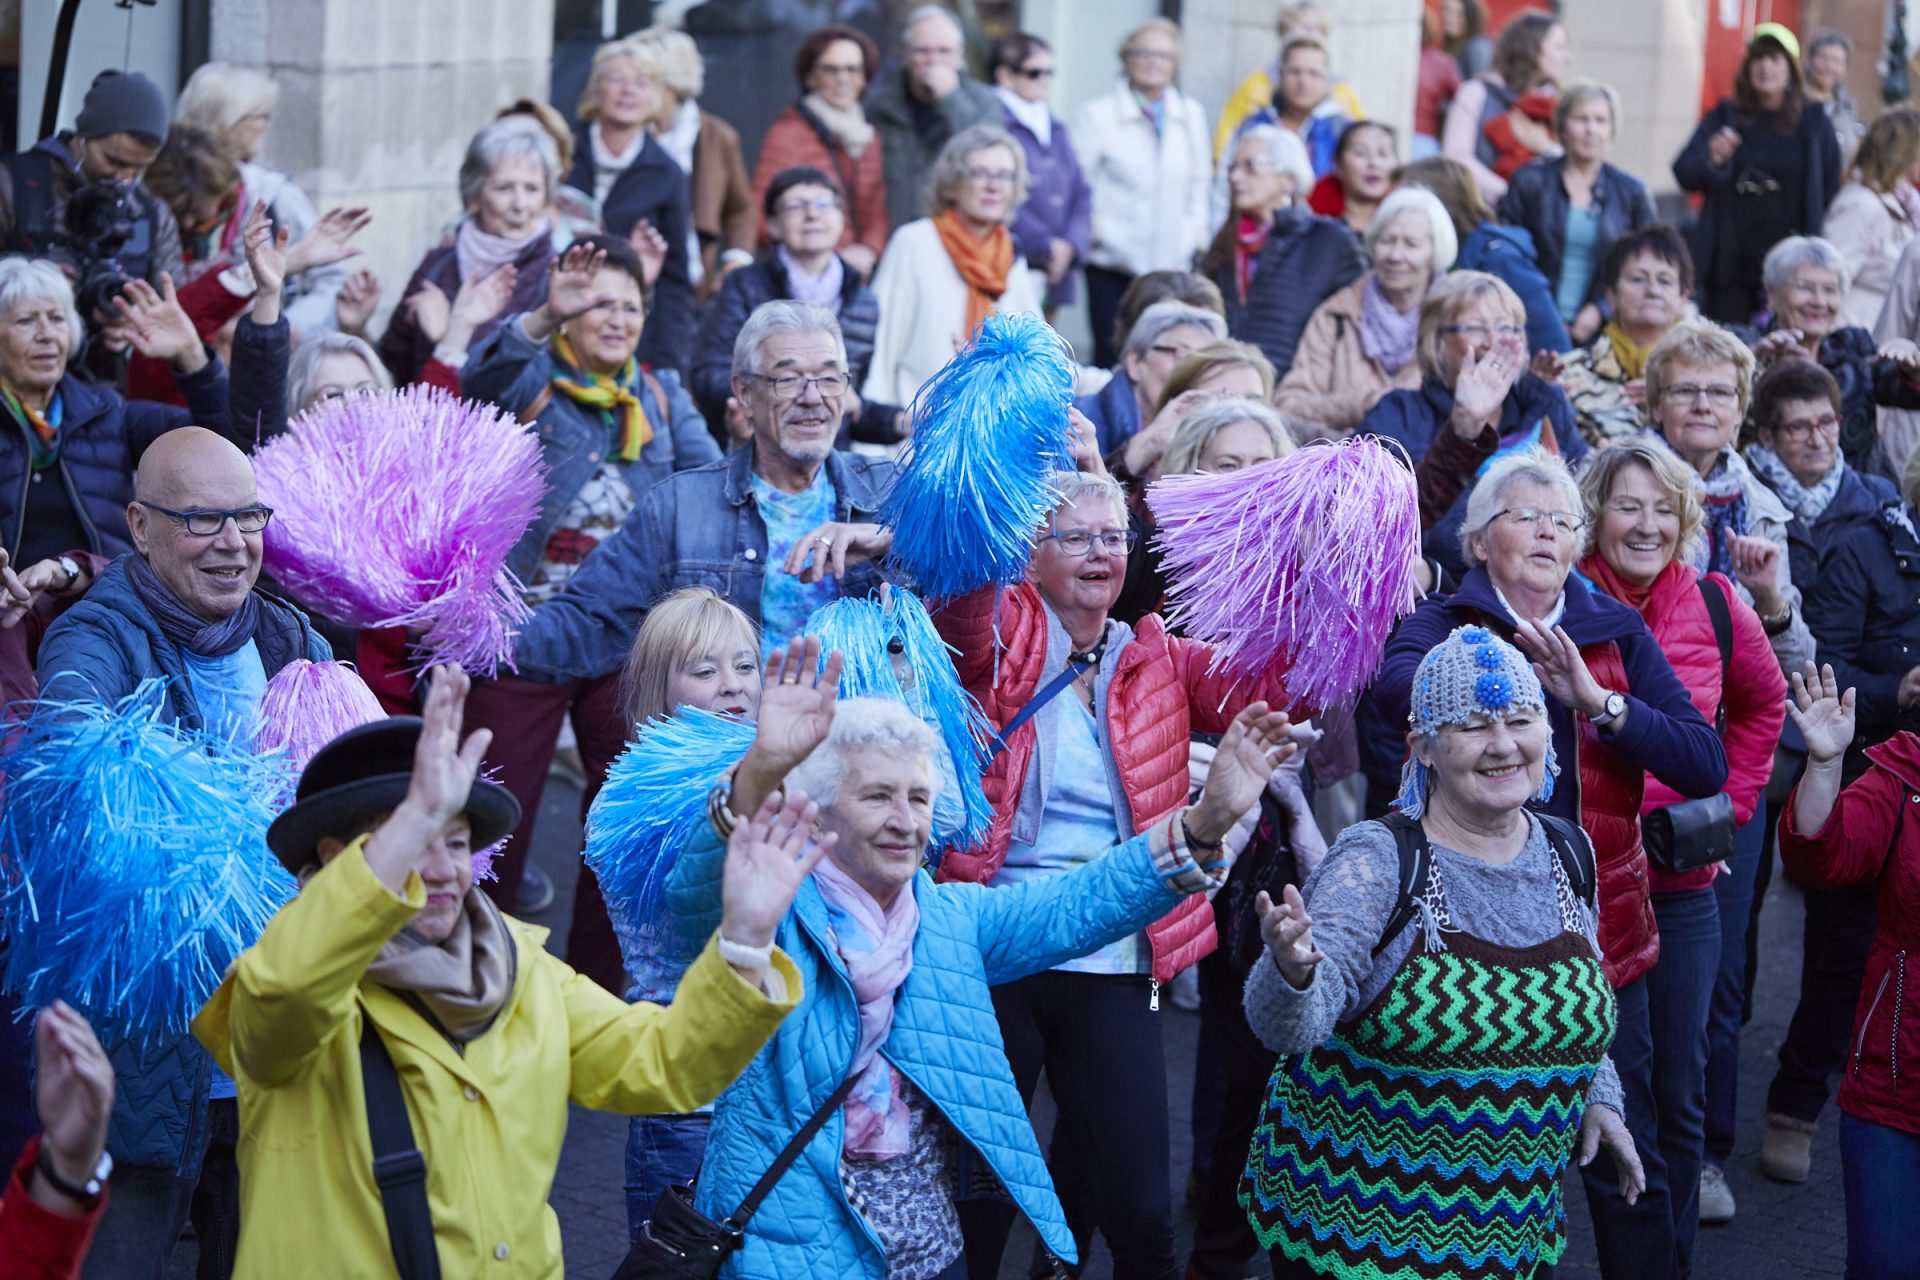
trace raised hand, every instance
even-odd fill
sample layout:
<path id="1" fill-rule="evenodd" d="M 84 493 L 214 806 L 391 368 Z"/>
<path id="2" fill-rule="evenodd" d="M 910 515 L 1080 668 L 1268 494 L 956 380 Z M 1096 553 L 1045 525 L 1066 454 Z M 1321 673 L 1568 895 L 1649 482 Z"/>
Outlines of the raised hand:
<path id="1" fill-rule="evenodd" d="M 594 290 L 594 282 L 605 261 L 605 253 L 585 245 L 574 245 L 552 268 L 544 310 L 547 318 L 553 325 L 559 326 L 609 299 Z"/>
<path id="2" fill-rule="evenodd" d="M 260 295 L 278 295 L 282 290 L 287 272 L 286 254 L 291 232 L 285 227 L 275 228 L 268 217 L 266 202 L 255 202 L 242 231 L 242 247 L 255 284 L 256 293 Z"/>
<path id="3" fill-rule="evenodd" d="M 51 1164 L 62 1181 L 81 1186 L 92 1177 L 105 1146 L 116 1081 L 111 1063 L 86 1019 L 58 999 L 38 1013 L 35 1029 L 36 1077 L 36 1103 Z M 49 1206 L 70 1213 L 73 1206 L 55 1202 Z M 55 1195 L 49 1186 L 44 1197 L 35 1186 L 36 1200 Z"/>
<path id="4" fill-rule="evenodd" d="M 351 239 L 372 222 L 372 216 L 365 207 L 341 207 L 328 210 L 287 252 L 286 268 L 289 275 L 314 268 L 327 266 L 360 255 L 364 250 L 351 244 Z"/>
<path id="5" fill-rule="evenodd" d="M 1608 1149 L 1615 1163 L 1618 1183 L 1628 1204 L 1633 1205 L 1645 1188 L 1645 1174 L 1631 1135 L 1619 1114 L 1607 1105 L 1590 1105 L 1585 1108 L 1581 1121 L 1579 1165 L 1583 1167 L 1591 1163 L 1603 1145 Z"/>
<path id="6" fill-rule="evenodd" d="M 842 659 L 836 650 L 821 668 L 819 638 L 809 635 L 792 639 L 784 652 L 776 650 L 766 660 L 755 741 L 749 751 L 758 770 L 771 775 L 772 791 L 790 768 L 800 763 L 825 739 L 831 726 Z M 757 809 L 761 795 L 751 801 Z"/>
<path id="7" fill-rule="evenodd" d="M 451 303 L 441 286 L 425 280 L 416 291 L 405 299 L 403 305 L 410 314 L 419 332 L 437 345 L 447 334 L 451 313 Z"/>
<path id="8" fill-rule="evenodd" d="M 1809 763 L 1827 764 L 1842 757 L 1855 737 L 1855 691 L 1850 688 L 1841 692 L 1831 664 L 1818 668 L 1810 661 L 1805 664 L 1805 673 L 1795 672 L 1790 676 L 1791 694 L 1787 711 L 1800 731 L 1807 747 Z"/>
<path id="9" fill-rule="evenodd" d="M 664 235 L 645 218 L 636 221 L 629 235 L 629 242 L 639 259 L 645 284 L 650 287 L 658 280 L 668 254 L 669 247 Z"/>
<path id="10" fill-rule="evenodd" d="M 509 304 L 517 279 L 517 269 L 509 262 L 485 275 L 464 281 L 452 302 L 446 324 L 445 340 L 450 344 L 464 349 L 478 328 L 498 317 Z"/>
<path id="11" fill-rule="evenodd" d="M 1107 475 L 1107 469 L 1099 450 L 1097 427 L 1076 408 L 1068 407 L 1069 436 L 1073 462 L 1078 470 L 1092 475 Z"/>
<path id="12" fill-rule="evenodd" d="M 1710 165 L 1717 168 L 1727 163 L 1742 142 L 1741 133 L 1729 126 L 1723 126 L 1708 138 L 1707 145 L 1708 157 Z"/>
<path id="13" fill-rule="evenodd" d="M 1576 645 L 1562 626 L 1548 628 L 1542 620 L 1521 620 L 1515 630 L 1515 644 L 1529 659 L 1544 689 L 1569 709 L 1595 715 L 1603 711 L 1606 692 L 1590 673 Z"/>
<path id="14" fill-rule="evenodd" d="M 129 280 L 113 301 L 134 348 L 142 355 L 179 364 L 185 372 L 195 372 L 207 362 L 204 345 L 193 324 L 179 304 L 176 291 L 169 275 L 162 273 L 158 292 L 144 280 Z"/>
<path id="15" fill-rule="evenodd" d="M 1274 769 L 1294 752 L 1288 716 L 1282 711 L 1270 711 L 1266 702 L 1255 702 L 1239 712 L 1216 748 L 1199 798 L 1183 818 L 1189 832 L 1198 840 L 1211 843 L 1220 840 L 1246 810 L 1257 804 Z"/>
<path id="16" fill-rule="evenodd" d="M 353 272 L 342 285 L 336 297 L 336 317 L 340 331 L 363 336 L 367 326 L 378 307 L 382 291 L 377 277 L 371 271 L 363 269 Z"/>
<path id="17" fill-rule="evenodd" d="M 1769 539 L 1747 535 L 1737 535 L 1728 527 L 1724 533 L 1730 564 L 1736 579 L 1754 599 L 1757 610 L 1764 616 L 1778 616 L 1784 603 L 1778 586 L 1780 546 Z"/>
<path id="18" fill-rule="evenodd" d="M 472 684 L 465 671 L 456 666 L 435 666 L 428 671 L 429 688 L 423 712 L 423 724 L 415 754 L 413 770 L 404 804 L 411 807 L 430 823 L 434 832 L 465 811 L 474 781 L 493 735 L 490 729 L 475 730 L 462 744 L 460 737 L 465 700 Z"/>
<path id="19" fill-rule="evenodd" d="M 1453 425 L 1457 433 L 1468 439 L 1476 438 L 1486 423 L 1498 419 L 1507 395 L 1529 363 L 1522 339 L 1516 335 L 1506 335 L 1497 339 L 1484 357 L 1477 357 L 1471 349 L 1464 355 L 1455 379 Z"/>
<path id="20" fill-rule="evenodd" d="M 1303 990 L 1311 984 L 1314 970 L 1325 957 L 1315 946 L 1311 932 L 1312 922 L 1297 886 L 1286 885 L 1283 890 L 1283 901 L 1276 905 L 1267 891 L 1257 893 L 1255 904 L 1262 936 L 1284 979 L 1297 990 Z"/>
<path id="21" fill-rule="evenodd" d="M 738 823 L 729 838 L 723 871 L 721 937 L 744 946 L 763 947 L 772 943 L 777 928 L 790 909 L 799 886 L 837 841 L 837 835 L 818 833 L 814 827 L 819 807 L 799 791 L 786 796 L 774 791 L 761 804 L 751 820 Z"/>

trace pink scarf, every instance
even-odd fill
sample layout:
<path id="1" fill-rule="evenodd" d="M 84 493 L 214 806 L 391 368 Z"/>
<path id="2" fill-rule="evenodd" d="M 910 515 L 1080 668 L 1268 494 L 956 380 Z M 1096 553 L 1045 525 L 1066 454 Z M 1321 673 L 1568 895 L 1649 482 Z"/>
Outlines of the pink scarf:
<path id="1" fill-rule="evenodd" d="M 463 283 L 483 277 L 503 266 L 516 261 L 527 248 L 539 238 L 553 235 L 550 219 L 543 218 L 534 231 L 522 239 L 512 240 L 485 232 L 481 228 L 477 217 L 469 216 L 461 221 L 455 233 L 455 247 L 460 279 Z"/>
<path id="2" fill-rule="evenodd" d="M 858 1001 L 861 1035 L 851 1070 L 862 1075 L 843 1108 L 845 1127 L 842 1151 L 871 1159 L 889 1159 L 908 1153 L 909 1113 L 902 1097 L 902 1079 L 878 1052 L 892 1028 L 895 993 L 912 968 L 912 950 L 920 918 L 912 886 L 904 887 L 891 907 L 883 910 L 874 898 L 828 858 L 817 865 L 812 875 L 827 907 L 835 947 L 848 971 Z"/>

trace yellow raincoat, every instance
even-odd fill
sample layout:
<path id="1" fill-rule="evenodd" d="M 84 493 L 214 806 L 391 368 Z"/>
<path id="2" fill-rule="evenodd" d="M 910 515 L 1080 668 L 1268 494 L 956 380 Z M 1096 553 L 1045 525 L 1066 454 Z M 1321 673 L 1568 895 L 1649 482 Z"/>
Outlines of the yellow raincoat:
<path id="1" fill-rule="evenodd" d="M 377 952 L 425 905 L 424 885 L 415 873 L 399 897 L 378 880 L 363 858 L 363 838 L 339 853 L 277 914 L 194 1019 L 193 1032 L 238 1084 L 242 1226 L 235 1277 L 274 1280 L 392 1276 L 395 1272 L 372 1162 L 359 1050 L 363 1018 L 374 1019 L 394 1061 L 428 1171 L 428 1192 L 443 1276 L 561 1278 L 561 1236 L 548 1198 L 567 1124 L 569 1102 L 620 1113 L 687 1112 L 709 1103 L 746 1068 L 802 993 L 798 972 L 782 952 L 774 959 L 787 999 L 773 1001 L 720 960 L 713 940 L 688 971 L 671 1007 L 625 1003 L 543 950 L 547 930 L 507 919 L 517 954 L 513 989 L 494 1023 L 461 1051 L 397 994 L 361 980 Z"/>

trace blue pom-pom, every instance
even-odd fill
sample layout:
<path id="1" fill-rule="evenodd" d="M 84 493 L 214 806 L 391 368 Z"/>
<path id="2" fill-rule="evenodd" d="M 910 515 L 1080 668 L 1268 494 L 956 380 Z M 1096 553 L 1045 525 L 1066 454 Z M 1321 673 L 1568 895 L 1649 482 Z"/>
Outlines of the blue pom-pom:
<path id="1" fill-rule="evenodd" d="M 967 848 L 985 839 L 993 814 L 981 785 L 981 768 L 991 729 L 976 701 L 961 685 L 945 644 L 919 599 L 910 592 L 893 588 L 884 607 L 878 599 L 841 598 L 813 612 L 805 630 L 820 639 L 823 656 L 837 649 L 843 656 L 840 697 L 873 696 L 901 701 L 937 732 L 947 750 L 948 778 L 936 807 L 930 862 L 949 848 Z"/>
<path id="2" fill-rule="evenodd" d="M 912 408 L 913 432 L 905 462 L 880 510 L 880 520 L 893 531 L 891 558 L 913 577 L 923 595 L 934 600 L 959 595 L 988 584 L 1008 585 L 1021 580 L 1030 558 L 1032 537 L 1057 504 L 1054 471 L 1073 467 L 1067 413 L 1072 400 L 1073 368 L 1069 349 L 1041 319 L 1025 315 L 991 315 L 974 340 L 923 386 Z"/>
<path id="3" fill-rule="evenodd" d="M 1481 674 L 1475 679 L 1474 690 L 1476 701 L 1481 708 L 1490 711 L 1504 711 L 1512 702 L 1514 695 L 1514 685 L 1510 676 L 1504 671 L 1488 671 Z"/>
<path id="4" fill-rule="evenodd" d="M 1498 671 L 1504 669 L 1505 663 L 1505 655 L 1495 646 L 1487 645 L 1474 648 L 1477 665 L 1484 671 Z"/>
<path id="5" fill-rule="evenodd" d="M 267 848 L 265 836 L 282 783 L 282 764 L 232 745 L 222 737 L 185 730 L 164 719 L 165 681 L 150 679 L 117 703 L 42 702 L 0 753 L 7 798 L 0 816 L 0 922 L 7 944 L 1 983 L 30 1010 L 60 997 L 84 1012 L 104 1034 L 147 1044 L 179 1038 L 235 960 L 297 889 L 294 880 Z"/>
<path id="6" fill-rule="evenodd" d="M 1485 628 L 1475 625 L 1461 628 L 1457 633 L 1458 637 L 1462 643 L 1471 646 L 1479 646 L 1490 645 L 1494 639 L 1493 635 Z"/>

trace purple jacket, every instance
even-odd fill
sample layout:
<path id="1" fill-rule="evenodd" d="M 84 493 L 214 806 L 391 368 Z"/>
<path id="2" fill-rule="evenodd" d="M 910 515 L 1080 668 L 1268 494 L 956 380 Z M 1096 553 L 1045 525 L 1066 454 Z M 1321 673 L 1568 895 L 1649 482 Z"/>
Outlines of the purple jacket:
<path id="1" fill-rule="evenodd" d="M 1054 116 L 1050 145 L 1043 147 L 1038 138 L 1003 106 L 1003 125 L 1024 149 L 1029 173 L 1028 196 L 1016 213 L 1010 230 L 1018 257 L 1036 269 L 1045 270 L 1054 238 L 1066 240 L 1074 247 L 1076 263 L 1085 258 L 1091 243 L 1091 190 L 1081 170 L 1065 125 Z M 1047 306 L 1069 305 L 1075 298 L 1074 276 L 1070 273 L 1048 291 Z"/>
<path id="2" fill-rule="evenodd" d="M 377 349 L 397 385 L 404 386 L 417 380 L 421 371 L 431 357 L 436 344 L 419 329 L 404 301 L 429 282 L 439 287 L 450 302 L 457 294 L 461 283 L 455 247 L 449 239 L 429 250 L 408 282 Z M 513 294 L 500 316 L 479 326 L 471 339 L 470 350 L 477 350 L 503 318 L 538 308 L 546 299 L 548 268 L 555 254 L 552 236 L 541 236 L 531 243 L 514 263 L 517 273 Z"/>

